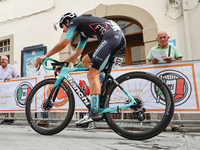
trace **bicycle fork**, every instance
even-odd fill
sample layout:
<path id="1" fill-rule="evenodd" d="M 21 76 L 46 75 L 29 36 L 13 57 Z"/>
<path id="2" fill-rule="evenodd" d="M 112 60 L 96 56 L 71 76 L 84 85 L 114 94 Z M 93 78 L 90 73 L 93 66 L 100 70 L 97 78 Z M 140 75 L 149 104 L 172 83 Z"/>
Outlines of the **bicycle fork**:
<path id="1" fill-rule="evenodd" d="M 47 100 L 44 105 L 44 107 L 46 110 L 50 110 L 52 107 L 56 98 L 60 88 L 60 86 L 56 86 L 55 88 L 54 86 L 50 93 Z"/>

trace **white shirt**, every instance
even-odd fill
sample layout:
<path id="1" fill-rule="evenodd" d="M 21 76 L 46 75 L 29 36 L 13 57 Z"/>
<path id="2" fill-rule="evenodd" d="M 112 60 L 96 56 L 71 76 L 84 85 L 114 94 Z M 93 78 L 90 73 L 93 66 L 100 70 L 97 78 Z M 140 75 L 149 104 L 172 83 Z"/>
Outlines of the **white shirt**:
<path id="1" fill-rule="evenodd" d="M 19 76 L 19 74 L 16 69 L 13 65 L 7 64 L 6 68 L 4 69 L 1 65 L 0 68 L 0 80 L 4 80 L 4 79 L 9 77 L 12 78 L 16 76 Z"/>

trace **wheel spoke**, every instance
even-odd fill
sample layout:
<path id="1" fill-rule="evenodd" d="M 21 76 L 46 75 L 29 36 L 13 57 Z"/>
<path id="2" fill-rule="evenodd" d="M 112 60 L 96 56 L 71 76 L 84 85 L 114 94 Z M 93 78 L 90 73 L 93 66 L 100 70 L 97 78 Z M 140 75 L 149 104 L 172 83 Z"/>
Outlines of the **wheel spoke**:
<path id="1" fill-rule="evenodd" d="M 56 80 L 56 79 L 48 79 L 43 81 L 34 87 L 29 96 L 27 102 L 26 107 L 26 111 L 27 119 L 31 125 L 32 128 L 36 131 L 41 134 L 54 134 L 59 132 L 66 127 L 69 122 L 70 121 L 73 114 L 74 108 L 74 102 L 69 92 L 66 92 L 66 88 L 64 83 L 63 82 L 59 85 L 61 86 L 59 90 L 58 94 L 53 105 L 50 109 L 46 109 L 44 102 L 45 103 L 46 103 L 51 90 Z M 69 99 L 72 99 L 72 100 L 69 101 Z M 69 107 L 72 106 L 71 108 Z"/>
<path id="2" fill-rule="evenodd" d="M 118 112 L 110 113 L 106 113 L 106 120 L 111 128 L 122 136 L 131 139 L 145 139 L 150 138 L 158 134 L 167 126 L 170 121 L 173 114 L 173 106 L 170 107 L 170 117 L 166 117 L 164 112 L 167 108 L 166 102 L 173 101 L 171 94 L 166 86 L 162 86 L 164 82 L 162 82 L 153 75 L 149 75 L 142 73 L 130 73 L 121 76 L 116 81 L 136 100 L 137 104 L 136 106 L 131 106 L 129 109 L 123 110 L 121 114 L 116 113 Z M 109 101 L 105 107 L 111 107 L 125 104 L 126 100 L 130 100 L 114 83 L 107 92 L 110 97 Z M 159 89 L 162 94 L 161 101 L 163 102 L 157 102 L 157 97 L 159 97 L 158 92 L 158 87 L 164 87 L 161 89 Z M 156 89 L 153 93 L 152 91 Z"/>

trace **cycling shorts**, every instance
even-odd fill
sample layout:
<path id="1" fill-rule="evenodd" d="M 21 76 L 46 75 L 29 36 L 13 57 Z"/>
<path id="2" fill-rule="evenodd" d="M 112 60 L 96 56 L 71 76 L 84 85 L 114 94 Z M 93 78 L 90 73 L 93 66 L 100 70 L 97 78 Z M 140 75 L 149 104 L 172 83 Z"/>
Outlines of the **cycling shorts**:
<path id="1" fill-rule="evenodd" d="M 110 31 L 105 34 L 104 34 L 103 38 L 100 43 L 96 49 L 89 53 L 88 54 L 91 60 L 90 67 L 94 68 L 100 71 L 102 71 L 106 66 L 109 60 L 109 58 L 113 56 L 119 50 L 126 46 L 126 41 L 123 34 L 121 30 L 119 31 L 112 31 L 114 30 Z"/>

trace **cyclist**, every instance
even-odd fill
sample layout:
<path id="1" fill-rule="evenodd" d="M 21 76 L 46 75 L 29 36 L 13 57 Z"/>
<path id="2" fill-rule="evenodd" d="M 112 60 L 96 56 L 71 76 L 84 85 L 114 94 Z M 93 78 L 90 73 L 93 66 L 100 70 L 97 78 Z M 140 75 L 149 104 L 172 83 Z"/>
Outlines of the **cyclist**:
<path id="1" fill-rule="evenodd" d="M 42 63 L 45 58 L 50 56 L 60 51 L 66 47 L 72 38 L 75 32 L 79 32 L 80 36 L 80 40 L 76 49 L 64 62 L 72 62 L 76 58 L 82 53 L 85 46 L 88 38 L 95 38 L 101 41 L 97 48 L 86 55 L 84 57 L 82 60 L 83 66 L 89 69 L 87 76 L 89 81 L 90 90 L 91 104 L 91 108 L 87 119 L 84 119 L 84 123 L 93 121 L 93 120 L 102 118 L 102 115 L 99 110 L 99 97 L 101 93 L 101 86 L 99 81 L 99 77 L 101 73 L 101 71 L 105 68 L 110 57 L 118 51 L 122 51 L 125 50 L 126 42 L 124 35 L 119 26 L 113 21 L 98 17 L 93 16 L 90 14 L 88 14 L 77 17 L 76 13 L 68 12 L 61 17 L 60 21 L 55 24 L 54 23 L 54 27 L 57 31 L 58 29 L 57 25 L 59 25 L 63 30 L 66 34 L 63 40 L 56 45 L 46 54 L 38 58 L 38 63 Z"/>

